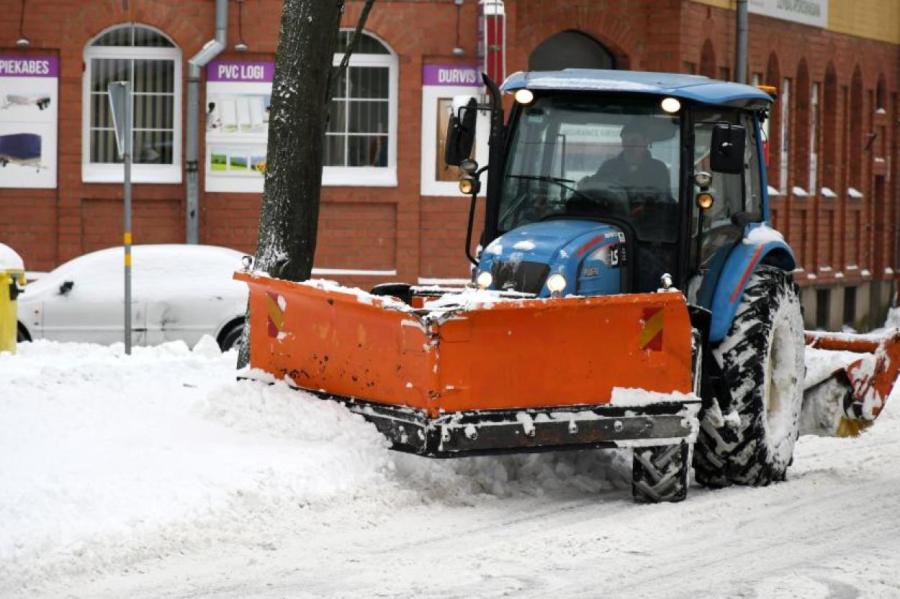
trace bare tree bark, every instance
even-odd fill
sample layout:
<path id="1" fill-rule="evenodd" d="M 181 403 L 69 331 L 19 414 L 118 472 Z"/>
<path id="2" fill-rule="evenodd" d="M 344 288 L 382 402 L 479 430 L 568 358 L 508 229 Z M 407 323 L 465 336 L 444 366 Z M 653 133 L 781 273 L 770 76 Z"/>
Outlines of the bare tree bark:
<path id="1" fill-rule="evenodd" d="M 329 86 L 343 0 L 284 0 L 279 40 L 277 48 L 270 115 L 265 179 L 256 258 L 256 269 L 265 271 L 274 277 L 298 281 L 309 278 L 315 252 L 323 156 L 326 106 L 330 91 Z"/>
<path id="2" fill-rule="evenodd" d="M 345 0 L 284 0 L 273 81 L 263 198 L 259 225 L 255 269 L 266 272 L 273 277 L 296 281 L 307 280 L 311 274 L 316 245 L 324 146 L 328 103 L 333 93 L 333 83 L 347 65 L 350 54 L 357 43 L 374 0 L 366 0 L 353 36 L 337 74 L 333 62 Z M 245 327 L 238 359 L 238 368 L 248 364 L 248 326 Z"/>

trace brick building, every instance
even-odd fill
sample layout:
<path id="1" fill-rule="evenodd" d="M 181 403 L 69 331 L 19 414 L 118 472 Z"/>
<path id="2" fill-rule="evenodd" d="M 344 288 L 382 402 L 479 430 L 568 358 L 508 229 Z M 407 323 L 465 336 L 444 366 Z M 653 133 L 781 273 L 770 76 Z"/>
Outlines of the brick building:
<path id="1" fill-rule="evenodd" d="M 41 82 L 54 104 L 27 110 L 43 143 L 38 164 L 20 147 L 0 172 L 0 239 L 21 252 L 30 270 L 46 270 L 82 253 L 121 242 L 121 179 L 104 93 L 106 82 L 131 72 L 137 93 L 134 210 L 135 243 L 183 242 L 188 224 L 185 153 L 189 61 L 214 34 L 215 0 L 0 0 L 0 85 L 25 86 L 28 64 L 50 64 Z M 895 0 L 798 0 L 786 8 L 773 0 L 750 0 L 749 71 L 754 81 L 778 85 L 781 94 L 768 126 L 772 219 L 800 255 L 795 278 L 803 288 L 808 325 L 834 328 L 847 324 L 862 327 L 881 318 L 896 285 L 898 259 L 900 99 L 900 3 Z M 438 163 L 441 117 L 448 96 L 473 89 L 470 77 L 476 62 L 479 6 L 476 0 L 378 0 L 366 28 L 368 34 L 333 105 L 316 264 L 322 274 L 364 287 L 389 280 L 461 279 L 469 273 L 463 250 L 467 201 L 455 191 L 454 177 Z M 570 65 L 698 73 L 728 79 L 734 62 L 734 0 L 506 0 L 505 72 Z M 227 47 L 200 76 L 199 241 L 254 250 L 265 149 L 266 112 L 281 3 L 277 0 L 229 0 Z M 0 139 L 15 132 L 20 105 L 0 111 Z M 349 0 L 343 25 L 353 27 L 362 3 Z M 8 94 L 40 101 L 45 91 L 34 94 Z"/>

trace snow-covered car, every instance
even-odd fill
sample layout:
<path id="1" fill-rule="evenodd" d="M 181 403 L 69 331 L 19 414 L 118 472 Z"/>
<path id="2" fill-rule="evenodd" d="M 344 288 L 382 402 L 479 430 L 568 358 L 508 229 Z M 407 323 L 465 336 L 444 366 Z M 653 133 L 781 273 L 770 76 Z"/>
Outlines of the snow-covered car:
<path id="1" fill-rule="evenodd" d="M 232 279 L 233 272 L 241 267 L 242 253 L 228 248 L 198 245 L 140 245 L 132 247 L 132 341 L 134 345 L 152 345 L 179 339 L 192 346 L 204 335 L 212 335 L 224 351 L 238 343 L 243 325 L 248 293 L 246 285 Z M 34 283 L 28 285 L 18 299 L 19 341 L 42 339 L 108 344 L 124 341 L 124 252 L 121 246 L 83 255 L 63 264 Z"/>

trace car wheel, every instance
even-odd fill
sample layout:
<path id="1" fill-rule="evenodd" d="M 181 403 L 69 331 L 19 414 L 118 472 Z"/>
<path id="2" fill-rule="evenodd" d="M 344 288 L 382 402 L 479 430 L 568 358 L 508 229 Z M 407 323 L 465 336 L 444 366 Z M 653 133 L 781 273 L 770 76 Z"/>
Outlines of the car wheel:
<path id="1" fill-rule="evenodd" d="M 244 323 L 243 321 L 239 321 L 228 328 L 220 337 L 219 343 L 220 349 L 224 352 L 233 349 L 238 349 L 240 345 L 241 339 L 243 333 Z"/>

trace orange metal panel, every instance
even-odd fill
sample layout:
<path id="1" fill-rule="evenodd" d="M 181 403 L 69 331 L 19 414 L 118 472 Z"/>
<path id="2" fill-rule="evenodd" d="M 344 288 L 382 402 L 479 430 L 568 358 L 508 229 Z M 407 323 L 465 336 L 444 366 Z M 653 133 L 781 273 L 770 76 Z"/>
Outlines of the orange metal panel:
<path id="1" fill-rule="evenodd" d="M 493 304 L 489 309 L 471 310 L 441 325 L 440 364 L 442 407 L 447 411 L 608 403 L 613 387 L 629 387 L 661 392 L 691 392 L 691 328 L 685 303 L 680 293 L 660 293 L 543 300 L 528 300 Z"/>
<path id="2" fill-rule="evenodd" d="M 235 278 L 250 284 L 250 365 L 281 377 L 288 376 L 298 386 L 342 396 L 422 409 L 434 416 L 443 411 L 537 407 L 608 403 L 613 387 L 632 387 L 661 392 L 691 391 L 691 328 L 684 298 L 678 293 L 639 294 L 601 297 L 506 301 L 440 315 L 397 305 L 392 300 L 236 272 Z"/>

